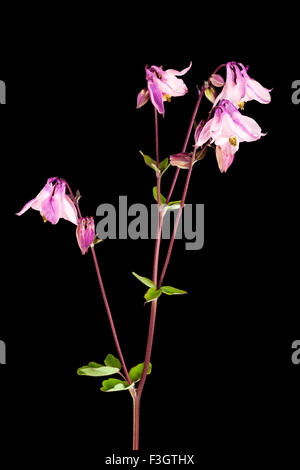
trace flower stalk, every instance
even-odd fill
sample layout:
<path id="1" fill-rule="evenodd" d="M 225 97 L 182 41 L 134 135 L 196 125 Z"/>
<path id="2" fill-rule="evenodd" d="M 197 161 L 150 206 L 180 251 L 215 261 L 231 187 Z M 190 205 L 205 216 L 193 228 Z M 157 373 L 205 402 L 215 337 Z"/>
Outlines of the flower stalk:
<path id="1" fill-rule="evenodd" d="M 76 226 L 76 234 L 78 245 L 82 253 L 91 252 L 100 289 L 118 355 L 118 359 L 110 353 L 104 361 L 104 365 L 92 362 L 78 370 L 78 375 L 88 375 L 96 377 L 109 376 L 119 374 L 123 380 L 112 378 L 103 381 L 101 390 L 105 392 L 128 390 L 133 400 L 133 427 L 132 444 L 133 450 L 140 450 L 140 418 L 141 400 L 147 377 L 151 373 L 152 367 L 151 361 L 157 314 L 158 300 L 161 294 L 173 295 L 187 292 L 170 286 L 163 285 L 174 248 L 175 239 L 190 185 L 193 165 L 205 156 L 208 147 L 215 147 L 216 159 L 221 172 L 225 173 L 231 165 L 240 143 L 256 141 L 265 135 L 255 120 L 242 114 L 245 102 L 253 100 L 266 104 L 271 100 L 270 91 L 248 75 L 248 68 L 237 62 L 228 62 L 220 65 L 198 91 L 198 98 L 189 125 L 181 153 L 174 154 L 160 164 L 159 143 L 158 114 L 165 116 L 166 108 L 172 97 L 184 96 L 188 90 L 184 82 L 180 77 L 189 71 L 192 64 L 180 71 L 156 66 L 145 66 L 147 85 L 137 96 L 137 108 L 141 108 L 150 100 L 154 109 L 155 137 L 155 160 L 141 152 L 147 165 L 154 169 L 156 174 L 156 186 L 154 196 L 157 200 L 158 224 L 153 259 L 152 280 L 132 273 L 149 288 L 145 296 L 147 303 L 151 301 L 151 307 L 144 362 L 134 367 L 128 371 L 117 333 L 104 285 L 95 249 L 95 245 L 101 240 L 97 238 L 93 217 L 82 217 L 79 205 L 79 195 L 75 197 L 67 181 L 56 177 L 49 178 L 45 186 L 35 198 L 30 200 L 16 215 L 22 215 L 29 209 L 39 211 L 44 221 L 56 225 L 61 218 Z M 163 266 L 159 276 L 159 266 L 164 216 L 168 210 L 174 209 L 179 208 Z M 193 152 L 186 152 L 203 94 L 213 103 L 207 119 L 199 122 L 194 134 Z M 177 167 L 166 200 L 161 192 L 162 175 L 170 165 Z M 187 171 L 181 201 L 170 202 L 181 169 Z M 221 67 L 226 67 L 226 81 L 217 73 Z"/>

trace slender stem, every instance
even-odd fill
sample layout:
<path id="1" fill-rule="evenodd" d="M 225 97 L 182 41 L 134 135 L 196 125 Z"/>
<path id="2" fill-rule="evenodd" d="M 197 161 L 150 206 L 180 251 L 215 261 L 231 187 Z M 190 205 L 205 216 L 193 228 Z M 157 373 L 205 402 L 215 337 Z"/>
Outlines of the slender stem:
<path id="1" fill-rule="evenodd" d="M 158 169 L 159 167 L 160 162 L 159 159 L 159 145 L 158 126 L 158 114 L 156 108 L 154 108 L 155 118 L 155 135 L 156 155 L 156 165 Z M 157 198 L 158 206 L 160 209 L 161 205 L 161 176 L 160 172 L 156 172 L 157 184 Z"/>
<path id="2" fill-rule="evenodd" d="M 94 262 L 99 283 L 104 302 L 112 331 L 116 346 L 122 365 L 127 381 L 130 385 L 132 383 L 130 378 L 128 372 L 124 358 L 121 349 L 118 339 L 112 316 L 108 301 L 105 290 L 101 275 L 98 261 L 96 255 L 95 251 L 94 246 L 91 246 L 91 250 Z M 78 213 L 79 217 L 82 218 L 82 216 L 78 202 L 74 195 L 70 186 L 64 178 L 64 181 L 76 206 Z"/>
<path id="3" fill-rule="evenodd" d="M 191 134 L 198 110 L 204 93 L 204 87 L 201 87 L 200 92 L 198 89 L 198 99 L 195 106 L 192 116 L 189 126 L 185 141 L 183 147 L 182 152 L 185 152 L 188 144 L 189 139 Z"/>
<path id="4" fill-rule="evenodd" d="M 152 348 L 153 344 L 155 327 L 157 307 L 157 300 L 154 300 L 151 304 L 151 311 L 149 329 L 147 344 L 145 359 L 144 364 L 144 368 L 137 392 L 137 397 L 141 397 L 144 387 L 145 384 L 151 358 Z"/>
<path id="5" fill-rule="evenodd" d="M 139 450 L 139 431 L 140 409 L 140 401 L 145 384 L 149 367 L 152 352 L 155 328 L 157 309 L 157 300 L 154 300 L 151 304 L 151 310 L 147 344 L 143 371 L 134 402 L 134 450 Z M 155 285 L 157 285 L 158 275 L 158 269 L 159 255 L 161 240 L 163 220 L 163 216 L 161 211 L 160 190 L 160 181 L 161 177 L 159 173 L 157 176 L 157 188 L 158 202 L 159 218 L 157 235 L 155 247 L 153 267 L 153 281 Z M 195 148 L 188 173 L 180 208 L 175 224 L 174 231 L 172 236 L 173 240 L 171 248 L 169 246 L 168 261 L 164 268 L 164 275 L 170 259 L 175 237 L 185 200 L 190 180 L 193 163 L 195 158 L 196 148 Z M 182 151 L 185 152 L 191 133 L 195 119 L 204 91 L 204 87 L 202 87 L 192 116 Z M 156 157 L 157 167 L 159 167 L 158 127 L 157 116 L 157 112 L 155 108 L 155 126 L 156 148 Z M 168 203 L 174 189 L 179 172 L 179 168 L 178 167 L 166 202 Z M 161 279 L 158 286 L 159 288 L 161 285 Z"/>
<path id="6" fill-rule="evenodd" d="M 148 336 L 143 372 L 141 378 L 134 403 L 134 450 L 139 450 L 140 410 L 140 402 L 146 379 L 149 367 L 151 357 L 154 335 L 156 318 L 157 300 L 154 300 L 151 305 L 151 311 Z M 158 226 L 155 246 L 153 266 L 153 283 L 157 286 L 158 276 L 158 269 L 161 240 L 163 220 L 163 217 L 161 209 L 161 175 L 158 171 L 156 175 L 157 179 L 157 191 L 158 213 Z M 159 150 L 158 127 L 158 116 L 156 108 L 155 111 L 155 132 L 156 154 L 156 164 L 159 169 Z"/>
<path id="7" fill-rule="evenodd" d="M 204 87 L 201 87 L 201 89 L 198 93 L 198 99 L 195 106 L 189 126 L 188 130 L 182 150 L 182 152 L 185 152 L 187 147 L 188 143 L 193 127 L 198 110 L 203 96 L 204 91 Z M 180 170 L 179 166 L 177 167 L 171 187 L 166 201 L 166 204 L 168 204 L 172 195 Z"/>
<path id="8" fill-rule="evenodd" d="M 174 188 L 177 181 L 180 170 L 179 166 L 178 168 L 177 166 L 176 170 L 171 187 L 169 191 L 168 197 L 167 198 L 166 203 L 167 205 L 170 201 L 171 197 L 173 193 Z"/>
<path id="9" fill-rule="evenodd" d="M 64 181 L 69 191 L 73 201 L 77 209 L 78 214 L 81 219 L 82 217 L 82 216 L 78 202 L 76 198 L 75 198 L 70 186 L 66 180 L 64 178 L 63 182 Z"/>
<path id="10" fill-rule="evenodd" d="M 157 304 L 157 300 L 154 300 L 151 304 L 151 310 L 149 326 L 148 337 L 147 341 L 146 352 L 143 371 L 137 392 L 137 395 L 140 399 L 143 391 L 146 380 L 150 362 L 151 358 L 154 336 L 155 326 L 156 320 Z M 158 275 L 158 269 L 159 253 L 161 241 L 162 228 L 163 222 L 163 218 L 160 211 L 159 217 L 159 221 L 156 241 L 154 258 L 153 269 L 153 281 L 155 285 L 157 285 Z"/>
<path id="11" fill-rule="evenodd" d="M 134 398 L 133 399 L 133 450 L 139 450 L 139 437 L 140 417 L 140 397 L 136 397 Z"/>
<path id="12" fill-rule="evenodd" d="M 179 210 L 176 219 L 174 226 L 174 228 L 170 242 L 166 258 L 162 272 L 160 278 L 158 286 L 158 288 L 160 288 L 164 279 L 170 260 L 174 244 L 175 238 L 185 202 L 186 197 L 190 181 L 192 170 L 193 165 L 195 158 L 196 149 L 195 147 L 188 172 L 183 193 Z"/>
<path id="13" fill-rule="evenodd" d="M 127 381 L 130 385 L 132 383 L 130 378 L 128 372 L 123 355 L 121 349 L 114 324 L 110 308 L 105 290 L 101 275 L 99 266 L 94 247 L 92 245 L 91 250 L 94 262 L 99 283 L 104 302 L 106 309 L 111 328 L 114 339 L 119 356 L 125 375 Z"/>

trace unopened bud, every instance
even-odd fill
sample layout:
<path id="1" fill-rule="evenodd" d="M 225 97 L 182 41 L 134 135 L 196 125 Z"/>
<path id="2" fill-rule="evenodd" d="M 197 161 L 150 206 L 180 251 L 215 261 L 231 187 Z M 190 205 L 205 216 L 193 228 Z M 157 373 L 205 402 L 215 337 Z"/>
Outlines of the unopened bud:
<path id="1" fill-rule="evenodd" d="M 216 87 L 220 87 L 224 86 L 224 80 L 222 76 L 218 74 L 212 74 L 209 80 L 210 80 L 210 83 Z"/>
<path id="2" fill-rule="evenodd" d="M 137 97 L 137 109 L 141 108 L 143 106 L 148 102 L 149 98 L 149 93 L 147 89 L 145 88 L 139 92 L 139 93 Z"/>
<path id="3" fill-rule="evenodd" d="M 93 217 L 85 217 L 87 218 L 82 218 L 79 220 L 76 232 L 77 240 L 82 253 L 83 254 L 85 254 L 88 250 L 90 246 L 94 243 L 95 237 L 95 225 Z"/>
<path id="4" fill-rule="evenodd" d="M 214 103 L 217 96 L 216 90 L 212 87 L 207 87 L 205 90 L 205 95 L 208 100 L 213 103 Z"/>
<path id="5" fill-rule="evenodd" d="M 170 164 L 173 166 L 180 167 L 178 168 L 185 169 L 189 169 L 191 164 L 192 159 L 190 155 L 192 154 L 185 152 L 176 154 L 170 156 Z"/>

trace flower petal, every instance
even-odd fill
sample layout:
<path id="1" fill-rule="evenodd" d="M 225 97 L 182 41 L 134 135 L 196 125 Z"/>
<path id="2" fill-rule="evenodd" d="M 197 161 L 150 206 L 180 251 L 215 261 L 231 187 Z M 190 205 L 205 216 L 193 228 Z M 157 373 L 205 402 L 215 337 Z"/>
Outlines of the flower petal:
<path id="1" fill-rule="evenodd" d="M 28 202 L 16 215 L 20 216 L 26 212 L 27 210 L 31 208 L 35 210 L 41 211 L 41 208 L 44 201 L 51 198 L 53 191 L 53 186 L 52 184 L 53 178 L 47 180 L 47 182 L 45 186 L 36 197 Z"/>
<path id="2" fill-rule="evenodd" d="M 68 195 L 63 196 L 62 211 L 61 217 L 70 222 L 76 225 L 78 224 L 78 219 L 76 207 L 72 200 L 71 199 Z"/>
<path id="3" fill-rule="evenodd" d="M 220 101 L 224 99 L 228 100 L 237 106 L 244 96 L 246 88 L 245 79 L 235 62 L 228 62 L 226 65 L 226 82 L 223 89 L 216 99 L 215 105 Z"/>
<path id="4" fill-rule="evenodd" d="M 185 68 L 181 71 L 176 70 L 172 69 L 168 69 L 167 72 L 169 72 L 175 75 L 180 76 L 181 76 L 187 73 L 190 69 L 192 65 L 192 61 L 191 60 L 189 66 Z"/>
<path id="5" fill-rule="evenodd" d="M 201 146 L 208 141 L 211 137 L 211 130 L 212 126 L 214 123 L 214 119 L 210 119 L 204 126 L 205 127 L 199 126 L 198 126 L 195 132 L 195 143 L 196 147 L 200 147 Z"/>
<path id="6" fill-rule="evenodd" d="M 150 98 L 152 103 L 160 114 L 164 115 L 165 109 L 164 111 L 163 96 L 161 89 L 160 90 L 159 80 L 155 77 L 153 77 L 153 79 L 148 81 L 148 89 Z"/>

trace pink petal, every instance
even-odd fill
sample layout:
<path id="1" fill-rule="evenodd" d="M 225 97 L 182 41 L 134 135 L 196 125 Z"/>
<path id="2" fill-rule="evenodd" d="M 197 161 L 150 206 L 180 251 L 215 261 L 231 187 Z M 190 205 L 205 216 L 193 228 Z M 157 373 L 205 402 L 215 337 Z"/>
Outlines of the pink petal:
<path id="1" fill-rule="evenodd" d="M 237 111 L 239 116 L 236 115 L 233 119 L 234 124 L 235 134 L 241 142 L 244 141 L 249 142 L 257 140 L 266 134 L 263 134 L 260 127 L 255 120 L 249 117 L 243 115 Z"/>
<path id="2" fill-rule="evenodd" d="M 236 106 L 241 101 L 245 94 L 246 86 L 245 79 L 242 74 L 240 70 L 236 64 L 232 62 L 226 63 L 226 69 L 227 73 L 226 78 L 226 82 L 222 91 L 218 96 L 215 102 L 215 106 L 220 100 L 224 99 L 228 100 Z"/>
<path id="3" fill-rule="evenodd" d="M 253 99 L 263 104 L 267 104 L 270 103 L 271 99 L 270 90 L 267 89 L 260 84 L 260 83 L 253 79 L 249 79 L 246 84 L 246 94 L 244 100 L 244 101 L 248 101 Z"/>
<path id="4" fill-rule="evenodd" d="M 208 141 L 211 137 L 211 128 L 213 124 L 213 119 L 210 119 L 205 125 L 204 127 L 200 126 L 198 126 L 195 132 L 195 143 L 196 147 L 200 147 L 201 146 Z"/>
<path id="5" fill-rule="evenodd" d="M 152 81 L 150 79 L 148 82 L 148 89 L 150 97 L 152 103 L 160 114 L 164 115 L 165 110 L 164 109 L 162 92 L 160 88 L 159 81 L 155 76 Z"/>
<path id="6" fill-rule="evenodd" d="M 235 154 L 238 148 L 238 146 L 233 146 L 228 140 L 227 143 L 222 146 L 216 146 L 216 156 L 219 168 L 221 172 L 226 172 L 232 163 L 234 159 Z"/>
<path id="7" fill-rule="evenodd" d="M 78 224 L 78 219 L 76 207 L 72 200 L 71 199 L 68 195 L 65 195 L 63 199 L 62 209 L 62 213 L 61 217 L 70 222 L 76 225 Z"/>
<path id="8" fill-rule="evenodd" d="M 26 204 L 25 205 L 16 215 L 20 216 L 26 212 L 27 210 L 31 208 L 35 210 L 41 211 L 41 209 L 42 205 L 45 200 L 50 199 L 53 191 L 53 186 L 51 180 L 49 179 L 44 187 L 37 196 Z"/>
<path id="9" fill-rule="evenodd" d="M 249 77 L 249 76 L 246 69 L 243 64 L 239 63 L 240 66 L 242 70 L 242 73 L 245 79 L 246 85 L 245 96 L 243 97 L 243 101 L 246 101 L 255 100 L 263 104 L 267 104 L 270 103 L 271 99 L 270 92 L 272 90 L 269 90 L 262 86 L 260 83 L 253 79 Z"/>
<path id="10" fill-rule="evenodd" d="M 192 61 L 191 60 L 189 66 L 182 70 L 183 71 L 179 71 L 172 69 L 168 69 L 167 72 L 171 72 L 169 73 L 179 76 L 181 76 L 187 73 L 190 69 L 192 65 Z"/>

